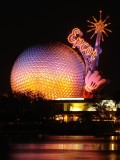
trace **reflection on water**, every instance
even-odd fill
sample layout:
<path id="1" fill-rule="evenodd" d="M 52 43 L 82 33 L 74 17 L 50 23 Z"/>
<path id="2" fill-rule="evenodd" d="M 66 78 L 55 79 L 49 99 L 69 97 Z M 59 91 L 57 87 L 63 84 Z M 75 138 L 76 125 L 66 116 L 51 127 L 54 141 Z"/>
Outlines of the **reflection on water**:
<path id="1" fill-rule="evenodd" d="M 120 146 L 120 137 L 118 136 L 94 137 L 96 136 L 41 136 L 40 134 L 38 142 L 26 143 L 19 142 L 9 144 L 10 148 L 10 151 L 8 160 L 57 160 L 105 160 L 120 160 L 120 152 L 119 154 Z M 1 157 L 0 160 L 2 160 Z"/>

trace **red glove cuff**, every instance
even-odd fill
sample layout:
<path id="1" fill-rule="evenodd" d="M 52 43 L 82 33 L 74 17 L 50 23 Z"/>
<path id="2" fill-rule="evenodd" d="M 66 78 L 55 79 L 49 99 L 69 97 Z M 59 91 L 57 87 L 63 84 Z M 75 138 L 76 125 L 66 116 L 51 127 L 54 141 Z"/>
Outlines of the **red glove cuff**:
<path id="1" fill-rule="evenodd" d="M 85 87 L 84 87 L 86 91 L 90 93 L 94 93 L 94 90 L 92 90 L 88 87 L 85 85 Z"/>

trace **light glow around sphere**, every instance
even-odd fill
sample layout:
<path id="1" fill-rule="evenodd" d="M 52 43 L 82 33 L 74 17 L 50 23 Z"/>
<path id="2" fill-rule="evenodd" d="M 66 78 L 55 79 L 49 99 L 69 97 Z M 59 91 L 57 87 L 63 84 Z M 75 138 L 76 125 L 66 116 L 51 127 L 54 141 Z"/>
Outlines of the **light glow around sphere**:
<path id="1" fill-rule="evenodd" d="M 11 74 L 11 88 L 13 92 L 18 93 L 26 94 L 30 92 L 33 96 L 43 95 L 44 98 L 53 100 L 59 98 L 66 98 L 81 97 L 82 90 L 83 90 L 85 75 L 85 65 L 83 60 L 78 53 L 68 46 L 62 43 L 58 42 L 57 43 L 42 45 L 37 45 L 27 49 L 22 52 L 15 62 L 12 69 Z"/>

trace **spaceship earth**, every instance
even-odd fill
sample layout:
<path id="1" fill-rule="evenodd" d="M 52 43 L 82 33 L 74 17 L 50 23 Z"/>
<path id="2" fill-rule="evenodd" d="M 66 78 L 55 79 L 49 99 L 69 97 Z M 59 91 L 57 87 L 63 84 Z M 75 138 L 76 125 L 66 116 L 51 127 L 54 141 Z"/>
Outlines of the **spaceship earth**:
<path id="1" fill-rule="evenodd" d="M 47 99 L 53 100 L 59 98 L 72 98 L 81 97 L 82 92 L 84 84 L 85 74 L 85 65 L 83 60 L 81 56 L 74 50 L 70 47 L 60 42 L 55 42 L 57 43 L 53 43 L 42 45 L 36 45 L 24 50 L 18 57 L 14 63 L 11 71 L 11 75 L 10 79 L 11 87 L 13 93 L 18 93 L 25 94 L 32 93 L 30 94 L 35 96 L 33 97 L 39 96 L 37 97 L 41 96 Z"/>

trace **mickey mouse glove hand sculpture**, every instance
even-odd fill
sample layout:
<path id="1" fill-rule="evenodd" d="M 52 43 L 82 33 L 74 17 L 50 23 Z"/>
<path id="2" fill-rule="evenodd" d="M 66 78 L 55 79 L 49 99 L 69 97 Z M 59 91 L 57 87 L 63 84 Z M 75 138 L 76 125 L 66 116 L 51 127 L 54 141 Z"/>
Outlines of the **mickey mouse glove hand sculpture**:
<path id="1" fill-rule="evenodd" d="M 103 87 L 103 84 L 104 86 L 107 82 L 107 80 L 103 78 L 102 77 L 99 72 L 100 71 L 96 70 L 93 72 L 90 70 L 89 70 L 85 78 L 85 90 L 90 93 L 94 93 L 94 92 L 99 90 L 99 89 Z"/>

